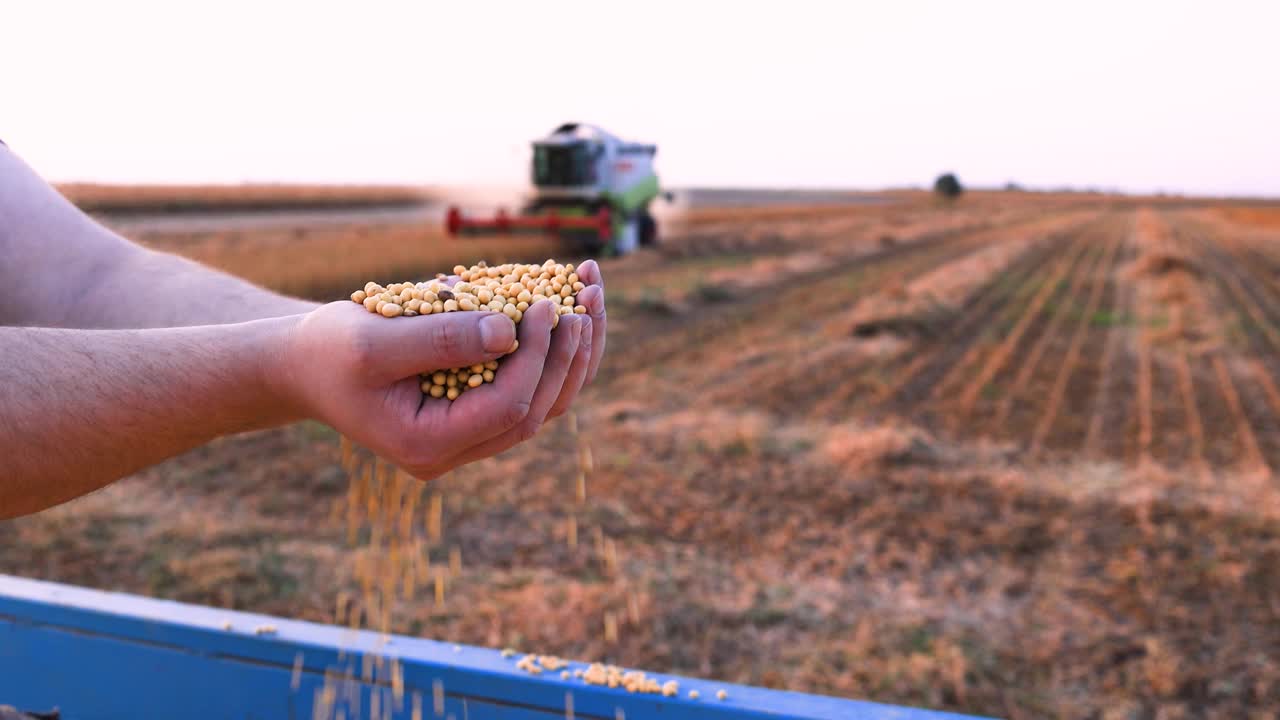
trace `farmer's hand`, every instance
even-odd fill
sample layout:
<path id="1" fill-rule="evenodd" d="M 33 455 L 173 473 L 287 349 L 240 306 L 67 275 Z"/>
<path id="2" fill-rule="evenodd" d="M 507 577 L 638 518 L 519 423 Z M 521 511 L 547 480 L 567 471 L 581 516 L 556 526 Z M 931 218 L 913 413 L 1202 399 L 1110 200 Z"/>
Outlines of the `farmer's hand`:
<path id="1" fill-rule="evenodd" d="M 607 324 L 603 275 L 595 260 L 587 260 L 579 265 L 578 272 L 580 279 L 587 285 L 578 296 L 578 302 L 586 307 L 591 320 L 592 339 L 589 357 L 589 365 L 586 382 L 592 382 L 595 378 L 605 349 Z"/>
<path id="2" fill-rule="evenodd" d="M 589 260 L 579 272 L 591 286 L 578 295 L 588 314 L 562 316 L 553 332 L 553 303 L 536 303 L 525 313 L 518 329 L 519 351 L 503 358 L 495 382 L 470 390 L 453 402 L 422 397 L 418 376 L 431 371 L 480 363 L 501 357 L 517 337 L 517 328 L 504 314 L 483 312 L 458 312 L 387 320 L 352 302 L 331 303 L 305 316 L 294 331 L 282 359 L 285 396 L 293 399 L 302 414 L 320 419 L 418 477 L 429 479 L 460 465 L 492 455 L 532 437 L 546 420 L 566 411 L 582 386 L 597 370 L 604 343 L 604 301 L 598 266 Z"/>

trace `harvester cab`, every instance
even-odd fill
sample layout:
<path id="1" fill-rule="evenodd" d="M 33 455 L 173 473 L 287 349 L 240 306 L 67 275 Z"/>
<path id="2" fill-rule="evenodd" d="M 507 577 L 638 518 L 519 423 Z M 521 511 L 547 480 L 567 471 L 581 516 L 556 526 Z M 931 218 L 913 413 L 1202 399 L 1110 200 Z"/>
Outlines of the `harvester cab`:
<path id="1" fill-rule="evenodd" d="M 500 233 L 516 233 L 558 236 L 583 253 L 624 255 L 657 242 L 657 226 L 649 207 L 661 192 L 653 166 L 656 145 L 626 142 L 596 126 L 567 122 L 533 143 L 531 176 L 533 192 L 516 216 L 501 210 L 489 219 L 465 215 L 457 206 L 449 208 L 445 228 L 451 236 Z"/>

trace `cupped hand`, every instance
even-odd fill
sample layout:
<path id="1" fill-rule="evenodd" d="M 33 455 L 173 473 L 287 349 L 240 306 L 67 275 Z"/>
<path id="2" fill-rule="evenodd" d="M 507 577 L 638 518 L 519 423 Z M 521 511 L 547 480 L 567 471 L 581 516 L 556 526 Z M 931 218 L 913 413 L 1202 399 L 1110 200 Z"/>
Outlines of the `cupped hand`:
<path id="1" fill-rule="evenodd" d="M 387 320 L 352 302 L 332 302 L 300 318 L 279 357 L 282 396 L 295 405 L 298 414 L 318 419 L 421 479 L 430 479 L 460 465 L 492 455 L 532 437 L 546 420 L 568 411 L 583 385 L 596 375 L 604 348 L 606 324 L 602 278 L 594 260 L 581 264 L 579 274 L 588 285 L 578 296 L 587 314 L 561 316 L 555 330 L 553 303 L 536 303 L 525 312 L 518 328 L 502 313 L 456 312 Z M 423 397 L 419 374 L 482 363 L 502 357 L 494 382 L 467 391 L 455 401 Z M 518 334 L 519 350 L 505 356 Z"/>

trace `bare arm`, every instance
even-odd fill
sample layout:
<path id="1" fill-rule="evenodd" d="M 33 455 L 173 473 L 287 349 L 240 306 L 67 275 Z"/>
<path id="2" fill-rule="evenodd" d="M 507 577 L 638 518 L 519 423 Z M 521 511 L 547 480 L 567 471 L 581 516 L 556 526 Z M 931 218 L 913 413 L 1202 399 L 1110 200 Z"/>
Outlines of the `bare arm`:
<path id="1" fill-rule="evenodd" d="M 290 321 L 287 317 L 242 324 L 147 330 L 81 330 L 0 327 L 0 467 L 0 518 L 12 517 L 52 506 L 93 490 L 127 474 L 208 441 L 218 435 L 274 425 L 293 419 L 295 411 L 284 405 L 269 374 L 278 358 L 269 351 Z"/>
<path id="2" fill-rule="evenodd" d="M 4 146 L 0 144 L 0 288 L 0 325 L 30 325 L 51 327 L 148 328 L 232 323 L 308 312 L 318 305 L 276 294 L 229 275 L 176 256 L 143 248 L 110 231 L 76 208 Z"/>
<path id="3" fill-rule="evenodd" d="M 134 330 L 87 330 L 0 327 L 0 519 L 34 512 L 90 492 L 132 472 L 223 435 L 308 418 L 320 419 L 423 480 L 530 439 L 547 419 L 565 410 L 585 381 L 594 359 L 591 316 L 565 315 L 554 332 L 552 303 L 538 303 L 526 313 L 519 329 L 520 350 L 505 358 L 494 382 L 454 401 L 423 399 L 418 375 L 432 370 L 480 363 L 503 356 L 517 338 L 517 328 L 503 313 L 445 313 L 390 321 L 346 300 L 306 314 L 224 325 Z"/>
<path id="4" fill-rule="evenodd" d="M 424 480 L 530 439 L 547 419 L 567 411 L 583 384 L 595 376 L 605 345 L 604 281 L 595 262 L 584 262 L 578 271 L 588 286 L 578 296 L 588 315 L 564 315 L 554 333 L 552 303 L 537 303 L 526 312 L 518 332 L 519 351 L 505 358 L 494 383 L 465 394 L 455 402 L 423 400 L 418 374 L 438 369 L 472 365 L 502 356 L 516 340 L 516 327 L 502 313 L 446 313 L 388 321 L 349 301 L 320 306 L 283 297 L 175 257 L 147 251 L 96 225 L 0 146 L 0 425 L 0 519 L 30 513 L 87 493 L 134 471 L 223 435 L 308 418 L 320 420 Z M 59 326 L 135 329 L 70 330 Z M 44 327 L 3 327 L 10 323 Z"/>

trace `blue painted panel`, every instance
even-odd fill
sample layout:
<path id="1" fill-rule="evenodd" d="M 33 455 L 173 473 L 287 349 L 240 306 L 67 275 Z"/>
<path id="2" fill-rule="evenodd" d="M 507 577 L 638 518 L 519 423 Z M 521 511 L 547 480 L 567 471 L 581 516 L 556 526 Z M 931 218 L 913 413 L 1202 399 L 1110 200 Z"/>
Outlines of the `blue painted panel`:
<path id="1" fill-rule="evenodd" d="M 359 678 L 366 654 L 397 659 L 403 670 L 404 697 L 398 709 L 386 717 L 411 718 L 413 695 L 421 697 L 424 719 L 434 717 L 434 687 L 441 686 L 445 702 L 444 716 L 455 714 L 455 720 L 494 718 L 537 720 L 565 717 L 566 694 L 572 695 L 576 718 L 614 720 L 620 710 L 628 720 L 714 718 L 792 718 L 814 720 L 955 720 L 959 715 L 663 675 L 658 680 L 677 679 L 682 695 L 671 699 L 588 685 L 577 679 L 561 680 L 557 673 L 529 676 L 494 650 L 347 629 L 0 576 L 0 702 L 37 709 L 60 706 L 68 720 L 163 717 L 210 718 L 311 718 L 318 694 L 326 685 L 326 670 L 340 678 L 348 666 Z M 374 674 L 384 685 L 329 680 L 327 684 L 349 692 L 361 710 L 346 717 L 367 717 L 375 692 L 383 709 L 392 697 L 383 672 Z M 291 689 L 295 659 L 302 653 L 298 690 Z M 275 626 L 272 635 L 258 635 L 253 631 L 261 625 Z M 701 692 L 699 701 L 686 698 L 691 688 Z M 729 693 L 725 702 L 714 699 L 721 688 Z"/>

